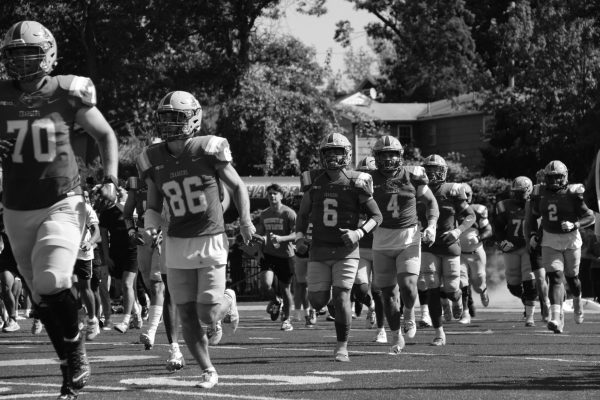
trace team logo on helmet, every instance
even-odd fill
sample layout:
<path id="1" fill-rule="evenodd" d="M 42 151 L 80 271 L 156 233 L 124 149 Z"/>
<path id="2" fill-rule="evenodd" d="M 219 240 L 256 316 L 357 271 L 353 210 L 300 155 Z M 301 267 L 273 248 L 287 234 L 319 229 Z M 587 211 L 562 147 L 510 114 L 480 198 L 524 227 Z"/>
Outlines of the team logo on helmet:
<path id="1" fill-rule="evenodd" d="M 51 32 L 40 23 L 33 21 L 22 21 L 13 25 L 6 34 L 0 48 L 0 52 L 2 56 L 2 60 L 6 68 L 8 75 L 14 79 L 26 81 L 33 80 L 49 74 L 53 70 L 57 63 L 57 47 L 56 42 Z"/>
<path id="2" fill-rule="evenodd" d="M 404 150 L 399 140 L 391 135 L 384 135 L 377 140 L 372 150 L 378 170 L 387 171 L 394 171 L 401 167 L 404 159 L 402 158 Z"/>
<path id="3" fill-rule="evenodd" d="M 426 158 L 423 163 L 424 168 L 430 183 L 436 184 L 445 182 L 448 168 L 446 163 L 444 159 L 440 156 L 436 154 L 432 154 Z"/>
<path id="4" fill-rule="evenodd" d="M 175 91 L 169 93 L 161 99 L 157 108 L 157 128 L 160 138 L 166 141 L 170 141 L 184 139 L 194 136 L 200 131 L 202 116 L 202 109 L 200 104 L 192 94 L 184 91 Z"/>
<path id="5" fill-rule="evenodd" d="M 554 160 L 549 162 L 544 169 L 544 178 L 547 188 L 554 190 L 558 190 L 567 186 L 568 182 L 568 170 L 565 164 L 558 160 Z"/>
<path id="6" fill-rule="evenodd" d="M 319 148 L 319 152 L 322 166 L 327 169 L 334 170 L 343 168 L 349 165 L 351 161 L 352 151 L 352 147 L 348 139 L 343 134 L 337 133 L 329 133 L 322 141 Z"/>
<path id="7" fill-rule="evenodd" d="M 359 162 L 356 169 L 359 171 L 363 171 L 375 170 L 377 169 L 376 164 L 375 158 L 371 156 L 366 156 Z"/>

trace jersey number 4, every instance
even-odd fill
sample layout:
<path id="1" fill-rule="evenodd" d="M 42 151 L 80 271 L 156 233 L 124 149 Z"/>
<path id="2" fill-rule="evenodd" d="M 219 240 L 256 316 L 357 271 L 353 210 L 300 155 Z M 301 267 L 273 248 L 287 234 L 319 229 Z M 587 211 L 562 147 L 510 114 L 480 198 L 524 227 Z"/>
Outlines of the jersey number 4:
<path id="1" fill-rule="evenodd" d="M 56 156 L 56 131 L 54 122 L 50 119 L 44 118 L 33 121 L 29 127 L 29 120 L 11 120 L 7 121 L 7 133 L 16 133 L 17 136 L 12 156 L 12 163 L 24 163 L 23 150 L 24 143 L 29 130 L 32 134 L 33 148 L 33 155 L 36 161 L 43 163 L 52 162 Z"/>
<path id="2" fill-rule="evenodd" d="M 184 216 L 187 212 L 195 214 L 207 211 L 207 200 L 204 191 L 200 189 L 202 186 L 202 181 L 200 177 L 196 176 L 192 176 L 184 178 L 181 183 L 176 181 L 167 181 L 162 185 L 162 189 L 168 198 L 169 203 L 174 216 L 179 217 Z"/>

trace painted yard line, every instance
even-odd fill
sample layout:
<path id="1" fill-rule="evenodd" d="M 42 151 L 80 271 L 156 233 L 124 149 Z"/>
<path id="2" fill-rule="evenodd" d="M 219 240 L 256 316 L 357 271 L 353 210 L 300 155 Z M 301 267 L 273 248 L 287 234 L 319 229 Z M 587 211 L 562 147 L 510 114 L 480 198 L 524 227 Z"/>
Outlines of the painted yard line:
<path id="1" fill-rule="evenodd" d="M 427 372 L 430 370 L 419 370 L 397 369 L 391 370 L 365 370 L 343 371 L 315 371 L 311 374 L 324 375 L 340 376 L 347 375 L 367 375 L 385 373 L 396 373 L 419 372 Z"/>
<path id="2" fill-rule="evenodd" d="M 336 383 L 341 380 L 337 378 L 306 375 L 271 375 L 267 374 L 253 375 L 219 375 L 219 386 L 310 386 Z M 134 387 L 138 387 L 147 388 L 156 386 L 161 387 L 195 387 L 199 382 L 200 376 L 171 377 L 159 376 L 151 376 L 143 378 L 131 378 L 119 380 L 121 384 L 130 385 Z M 225 381 L 234 380 L 234 382 L 222 382 Z"/>
<path id="3" fill-rule="evenodd" d="M 0 367 L 26 366 L 59 364 L 59 360 L 55 358 L 43 358 L 41 359 L 27 359 L 5 360 L 0 361 Z M 128 361 L 135 361 L 162 358 L 158 355 L 146 355 L 142 356 L 130 355 L 125 356 L 89 356 L 89 361 L 93 363 Z"/>
<path id="4" fill-rule="evenodd" d="M 281 338 L 264 337 L 250 337 L 247 339 L 252 340 L 277 340 Z"/>
<path id="5" fill-rule="evenodd" d="M 517 356 L 502 356 L 478 355 L 458 353 L 447 354 L 429 353 L 405 352 L 403 351 L 400 356 L 403 355 L 437 357 L 463 357 L 486 358 L 502 358 L 520 360 L 547 361 L 552 361 L 570 363 L 585 363 L 600 364 L 600 360 L 596 361 L 590 361 L 555 358 L 541 358 Z M 262 348 L 263 350 L 290 351 L 306 352 L 331 353 L 331 349 L 290 348 L 267 348 Z M 349 350 L 349 354 L 380 354 L 389 355 L 390 353 L 386 351 L 371 351 Z"/>
<path id="6" fill-rule="evenodd" d="M 295 399 L 289 398 L 277 397 L 277 398 L 261 396 L 240 395 L 226 394 L 222 394 L 199 391 L 189 392 L 174 390 L 172 390 L 146 389 L 145 392 L 152 393 L 167 394 L 187 396 L 203 398 L 215 397 L 218 398 L 239 399 L 258 400 L 306 400 L 308 399 L 294 398 Z"/>

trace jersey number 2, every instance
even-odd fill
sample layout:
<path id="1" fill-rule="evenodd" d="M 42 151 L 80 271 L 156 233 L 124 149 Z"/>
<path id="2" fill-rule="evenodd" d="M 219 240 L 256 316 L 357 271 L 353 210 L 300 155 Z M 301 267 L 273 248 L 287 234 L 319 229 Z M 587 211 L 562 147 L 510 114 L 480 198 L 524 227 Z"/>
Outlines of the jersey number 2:
<path id="1" fill-rule="evenodd" d="M 13 163 L 23 163 L 23 147 L 29 128 L 32 133 L 33 149 L 33 154 L 36 161 L 44 163 L 53 161 L 56 156 L 56 131 L 54 122 L 50 119 L 45 118 L 34 120 L 29 127 L 29 120 L 11 120 L 7 121 L 7 133 L 17 133 L 17 136 L 12 157 Z"/>

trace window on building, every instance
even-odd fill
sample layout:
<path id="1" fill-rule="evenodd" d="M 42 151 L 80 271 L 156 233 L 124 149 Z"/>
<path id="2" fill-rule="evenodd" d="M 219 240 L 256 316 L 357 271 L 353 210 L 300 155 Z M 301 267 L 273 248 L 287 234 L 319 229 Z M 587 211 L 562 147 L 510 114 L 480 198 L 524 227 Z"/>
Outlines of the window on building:
<path id="1" fill-rule="evenodd" d="M 410 125 L 398 125 L 397 128 L 397 137 L 400 141 L 403 146 L 410 146 L 414 144 L 413 141 L 413 133 L 412 126 Z"/>
<path id="2" fill-rule="evenodd" d="M 486 142 L 490 141 L 493 135 L 493 133 L 495 129 L 495 120 L 493 116 L 485 116 L 483 119 L 482 135 L 482 139 L 485 143 Z"/>

